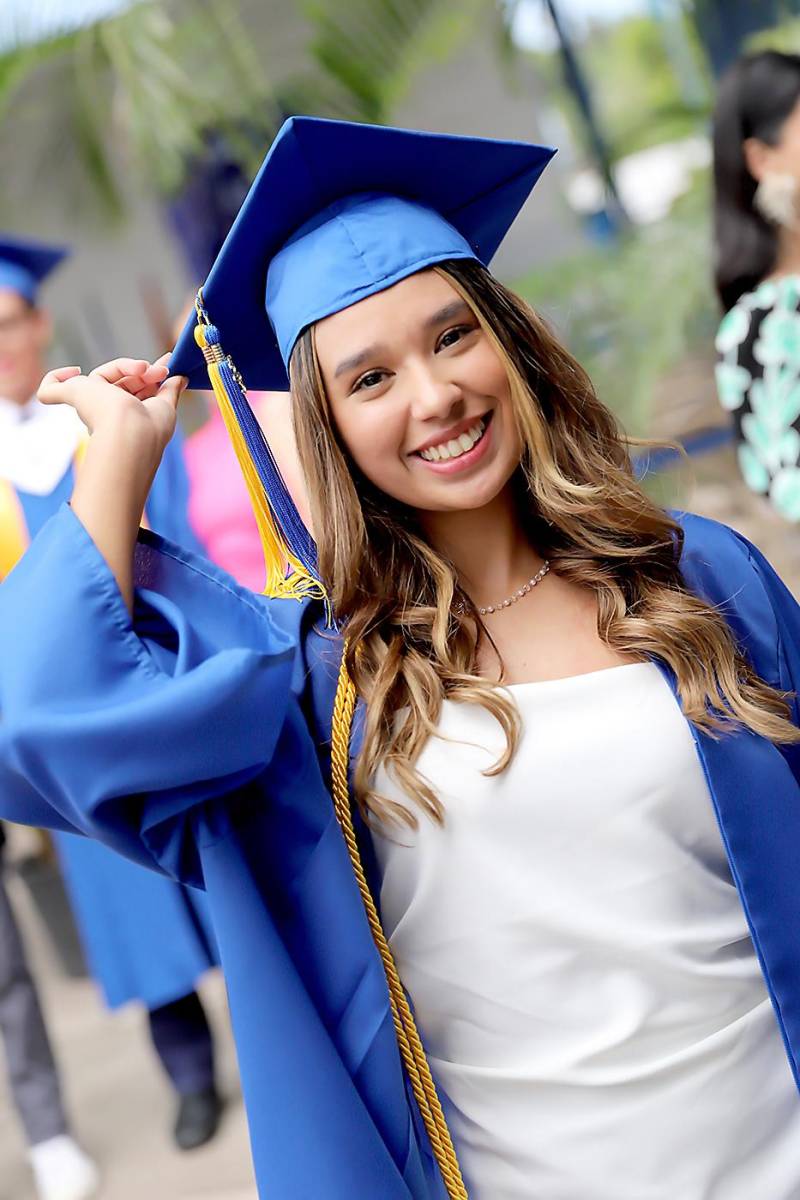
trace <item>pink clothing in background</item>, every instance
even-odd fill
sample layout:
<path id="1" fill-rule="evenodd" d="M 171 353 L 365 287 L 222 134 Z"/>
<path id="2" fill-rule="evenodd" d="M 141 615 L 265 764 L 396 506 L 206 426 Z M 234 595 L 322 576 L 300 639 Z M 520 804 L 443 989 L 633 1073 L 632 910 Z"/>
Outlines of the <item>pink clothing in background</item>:
<path id="1" fill-rule="evenodd" d="M 184 450 L 189 482 L 189 520 L 208 557 L 226 570 L 245 587 L 261 593 L 265 584 L 264 560 L 256 523 L 243 477 L 219 410 L 214 405 L 206 424 L 186 440 Z M 250 399 L 260 423 L 268 429 L 268 440 L 283 477 L 303 519 L 310 529 L 310 518 L 291 423 L 291 402 L 288 393 L 251 394 Z"/>
<path id="2" fill-rule="evenodd" d="M 221 415 L 215 407 L 206 424 L 185 441 L 185 458 L 190 487 L 189 506 L 189 520 L 210 559 L 228 571 L 240 583 L 254 591 L 262 591 L 265 583 L 264 562 L 258 530 L 243 477 Z"/>

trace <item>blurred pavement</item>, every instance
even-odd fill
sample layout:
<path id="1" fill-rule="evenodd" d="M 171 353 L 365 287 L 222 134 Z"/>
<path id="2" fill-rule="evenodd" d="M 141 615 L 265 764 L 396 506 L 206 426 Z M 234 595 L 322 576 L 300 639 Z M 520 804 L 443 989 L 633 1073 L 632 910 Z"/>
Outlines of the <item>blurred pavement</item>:
<path id="1" fill-rule="evenodd" d="M 245 1120 L 221 977 L 216 973 L 208 977 L 201 990 L 213 1024 L 217 1043 L 220 1084 L 228 1102 L 218 1136 L 204 1148 L 184 1154 L 173 1148 L 171 1140 L 174 1101 L 151 1047 L 142 1011 L 131 1005 L 112 1016 L 103 1007 L 91 982 L 64 979 L 59 973 L 26 889 L 9 873 L 9 890 L 26 937 L 30 960 L 35 970 L 58 1060 L 76 1137 L 97 1160 L 104 1180 L 97 1200 L 256 1200 Z M 0 1200 L 35 1200 L 24 1144 L 8 1095 L 4 1073 L 0 1070 Z"/>

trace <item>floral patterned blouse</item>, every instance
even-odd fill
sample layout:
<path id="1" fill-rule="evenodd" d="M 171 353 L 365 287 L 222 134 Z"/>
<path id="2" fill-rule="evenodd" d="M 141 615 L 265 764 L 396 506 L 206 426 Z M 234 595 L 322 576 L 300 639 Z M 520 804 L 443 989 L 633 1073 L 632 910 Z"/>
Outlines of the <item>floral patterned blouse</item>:
<path id="1" fill-rule="evenodd" d="M 762 283 L 751 293 L 745 294 L 721 321 L 715 343 L 719 358 L 716 368 L 717 389 L 722 406 L 734 416 L 739 463 L 745 481 L 752 490 L 768 498 L 775 509 L 788 520 L 800 522 L 800 276 L 794 275 Z"/>

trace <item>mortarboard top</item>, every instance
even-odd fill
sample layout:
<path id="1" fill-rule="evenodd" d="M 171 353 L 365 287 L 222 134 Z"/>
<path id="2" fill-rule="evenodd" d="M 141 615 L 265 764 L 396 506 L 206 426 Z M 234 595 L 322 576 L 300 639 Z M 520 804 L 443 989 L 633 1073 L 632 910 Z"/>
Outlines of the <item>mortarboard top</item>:
<path id="1" fill-rule="evenodd" d="M 36 303 L 38 288 L 40 284 L 50 273 L 69 253 L 66 248 L 49 245 L 43 243 L 0 235 L 0 289 L 8 289 L 16 292 L 32 304 Z"/>
<path id="2" fill-rule="evenodd" d="M 438 261 L 472 256 L 488 264 L 554 151 L 547 147 L 520 142 L 423 132 L 298 116 L 284 122 L 247 196 L 203 288 L 203 304 L 225 350 L 239 369 L 248 389 L 284 390 L 288 387 L 285 363 L 298 334 L 309 324 Z M 192 317 L 177 343 L 169 370 L 189 377 L 190 388 L 209 387 L 201 352 L 195 342 Z M 368 201 L 384 202 L 381 215 Z M 369 247 L 380 251 L 370 259 Z"/>

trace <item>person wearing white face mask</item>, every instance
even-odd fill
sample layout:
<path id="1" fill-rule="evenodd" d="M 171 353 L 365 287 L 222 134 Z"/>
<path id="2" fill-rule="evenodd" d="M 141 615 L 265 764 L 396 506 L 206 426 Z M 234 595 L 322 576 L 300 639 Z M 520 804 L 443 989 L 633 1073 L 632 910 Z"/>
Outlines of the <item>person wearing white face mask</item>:
<path id="1" fill-rule="evenodd" d="M 714 189 L 715 283 L 725 313 L 716 336 L 716 378 L 720 404 L 732 416 L 740 468 L 746 484 L 788 522 L 800 523 L 800 56 L 767 51 L 742 57 L 720 82 L 714 117 Z"/>

